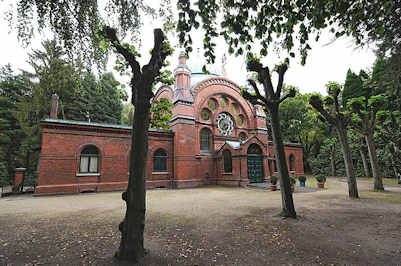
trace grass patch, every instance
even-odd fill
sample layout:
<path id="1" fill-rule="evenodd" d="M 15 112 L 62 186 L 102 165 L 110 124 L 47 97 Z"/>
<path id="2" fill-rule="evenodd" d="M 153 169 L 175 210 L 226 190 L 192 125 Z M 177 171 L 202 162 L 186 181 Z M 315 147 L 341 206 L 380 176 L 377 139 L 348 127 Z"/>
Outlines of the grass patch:
<path id="1" fill-rule="evenodd" d="M 382 200 L 395 203 L 401 203 L 401 193 L 385 191 L 386 192 L 381 192 L 365 191 L 361 191 L 360 194 L 361 197 L 364 198 L 380 200 Z"/>

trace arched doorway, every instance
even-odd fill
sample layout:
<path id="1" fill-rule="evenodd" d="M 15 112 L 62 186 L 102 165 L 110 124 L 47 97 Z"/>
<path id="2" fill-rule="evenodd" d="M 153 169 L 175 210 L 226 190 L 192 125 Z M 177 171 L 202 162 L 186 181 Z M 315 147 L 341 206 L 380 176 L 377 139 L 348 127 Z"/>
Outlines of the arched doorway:
<path id="1" fill-rule="evenodd" d="M 248 178 L 251 184 L 252 183 L 260 183 L 264 182 L 264 172 L 263 159 L 263 155 L 262 150 L 257 144 L 253 143 L 249 147 L 247 151 L 247 162 Z"/>

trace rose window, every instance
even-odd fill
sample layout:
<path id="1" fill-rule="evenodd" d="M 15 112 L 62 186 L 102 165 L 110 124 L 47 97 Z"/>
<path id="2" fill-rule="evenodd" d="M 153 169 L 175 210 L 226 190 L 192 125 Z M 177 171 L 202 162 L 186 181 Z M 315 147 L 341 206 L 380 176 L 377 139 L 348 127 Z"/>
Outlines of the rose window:
<path id="1" fill-rule="evenodd" d="M 233 122 L 230 116 L 224 113 L 222 113 L 218 115 L 216 119 L 217 127 L 220 133 L 225 136 L 231 135 L 232 132 L 234 128 L 233 126 Z"/>

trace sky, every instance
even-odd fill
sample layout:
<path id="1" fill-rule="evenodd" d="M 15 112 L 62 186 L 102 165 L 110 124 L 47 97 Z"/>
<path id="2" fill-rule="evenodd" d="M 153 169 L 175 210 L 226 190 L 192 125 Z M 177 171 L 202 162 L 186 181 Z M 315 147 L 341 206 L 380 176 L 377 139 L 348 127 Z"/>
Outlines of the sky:
<path id="1" fill-rule="evenodd" d="M 348 68 L 358 73 L 360 69 L 370 70 L 375 60 L 375 56 L 371 47 L 363 48 L 357 48 L 351 38 L 343 38 L 332 41 L 332 35 L 325 31 L 318 42 L 314 42 L 310 51 L 305 66 L 300 66 L 299 59 L 292 59 L 290 66 L 285 77 L 285 84 L 297 87 L 301 93 L 319 92 L 325 94 L 325 85 L 330 81 L 344 82 Z M 28 54 L 32 49 L 41 49 L 40 41 L 50 37 L 48 35 L 36 36 L 32 41 L 30 47 L 25 48 L 18 42 L 15 32 L 10 32 L 7 22 L 1 21 L 0 28 L 0 35 L 2 39 L 0 43 L 0 65 L 4 65 L 10 63 L 14 69 L 23 69 L 30 70 L 29 64 L 27 64 Z M 218 40 L 216 52 L 217 57 L 215 66 L 208 70 L 221 73 L 221 57 L 226 53 L 227 61 L 225 68 L 227 73 L 226 77 L 241 86 L 246 85 L 247 73 L 245 66 L 243 57 L 230 56 L 227 51 L 227 47 L 224 40 Z M 155 21 L 147 19 L 143 28 L 141 54 L 146 54 L 153 45 L 153 28 L 160 27 L 160 21 Z M 194 45 L 194 52 L 190 56 L 189 60 L 193 65 L 194 61 L 199 61 L 204 62 L 202 56 L 196 53 L 197 48 L 201 48 L 202 41 L 202 37 L 201 33 L 193 33 Z M 179 52 L 184 49 L 176 48 L 173 56 L 168 59 L 171 63 L 171 71 L 177 66 Z M 263 60 L 271 68 L 284 59 L 274 55 L 269 55 L 269 60 Z M 171 42 L 176 45 L 178 41 L 176 37 L 170 34 L 168 37 Z M 127 82 L 127 78 L 121 77 L 115 72 L 116 78 L 121 82 Z M 112 70 L 114 61 L 112 57 L 108 65 L 108 70 Z M 4 11 L 4 5 L 0 3 L 0 16 Z M 144 57 L 141 63 L 145 63 L 149 58 Z"/>

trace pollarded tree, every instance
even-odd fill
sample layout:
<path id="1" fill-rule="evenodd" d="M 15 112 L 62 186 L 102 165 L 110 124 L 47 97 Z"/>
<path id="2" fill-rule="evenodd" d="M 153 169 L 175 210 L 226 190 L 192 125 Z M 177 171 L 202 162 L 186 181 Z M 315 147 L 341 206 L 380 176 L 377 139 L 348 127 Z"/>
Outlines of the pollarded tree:
<path id="1" fill-rule="evenodd" d="M 275 89 L 273 86 L 270 71 L 268 67 L 263 67 L 261 63 L 256 59 L 251 59 L 247 64 L 248 71 L 257 72 L 257 79 L 262 85 L 263 83 L 264 97 L 260 92 L 254 80 L 249 80 L 250 85 L 255 93 L 250 93 L 246 90 L 243 91 L 243 96 L 253 104 L 258 104 L 263 106 L 270 116 L 271 127 L 275 153 L 277 160 L 277 166 L 280 177 L 280 183 L 282 199 L 282 210 L 281 215 L 285 217 L 290 217 L 295 218 L 296 214 L 291 191 L 290 179 L 286 159 L 280 126 L 279 107 L 280 103 L 286 99 L 295 96 L 295 89 L 293 88 L 286 94 L 282 97 L 282 92 L 284 75 L 288 68 L 286 63 L 277 66 L 275 70 L 280 78 Z"/>
<path id="2" fill-rule="evenodd" d="M 142 17 L 144 13 L 156 15 L 157 11 L 148 6 L 142 0 L 134 1 L 111 0 L 107 1 L 105 11 L 107 16 L 102 17 L 97 1 L 90 0 L 52 1 L 20 0 L 17 2 L 18 22 L 18 36 L 26 43 L 30 41 L 32 30 L 37 26 L 39 30 L 50 29 L 62 43 L 72 57 L 78 55 L 90 63 L 95 59 L 104 58 L 106 47 L 112 47 L 114 51 L 122 57 L 131 75 L 130 85 L 132 92 L 132 101 L 135 107 L 131 146 L 131 155 L 129 181 L 127 191 L 123 193 L 123 198 L 126 202 L 127 207 L 125 217 L 119 228 L 122 234 L 119 250 L 116 254 L 117 259 L 137 261 L 144 256 L 143 235 L 145 219 L 145 182 L 149 119 L 150 100 L 153 96 L 152 88 L 161 76 L 160 68 L 166 64 L 165 59 L 172 51 L 161 29 L 154 29 L 154 46 L 151 52 L 151 57 L 148 63 L 142 67 L 138 61 L 139 55 L 133 45 L 124 44 L 119 40 L 129 33 L 137 33 L 142 23 Z M 164 16 L 168 26 L 173 16 L 169 16 L 170 7 L 168 0 L 163 0 L 160 6 L 159 14 Z M 100 25 L 108 22 L 112 27 Z M 122 37 L 117 37 L 117 29 Z"/>
<path id="3" fill-rule="evenodd" d="M 137 261 L 144 256 L 145 252 L 143 241 L 143 236 L 145 223 L 146 197 L 145 181 L 147 160 L 148 144 L 148 131 L 150 120 L 150 116 L 151 100 L 154 95 L 152 91 L 153 85 L 158 82 L 161 76 L 161 68 L 166 65 L 166 57 L 173 52 L 161 29 L 154 30 L 154 46 L 151 52 L 151 57 L 148 63 L 142 67 L 138 61 L 139 54 L 136 51 L 134 46 L 122 43 L 117 36 L 117 31 L 110 27 L 104 26 L 99 33 L 105 38 L 107 45 L 112 47 L 114 51 L 123 57 L 132 73 L 130 84 L 132 91 L 132 102 L 135 108 L 132 131 L 131 154 L 128 188 L 123 194 L 123 199 L 126 203 L 127 208 L 124 220 L 120 223 L 119 228 L 122 235 L 119 249 L 115 256 L 119 259 L 124 260 Z"/>
<path id="4" fill-rule="evenodd" d="M 376 126 L 376 117 L 377 113 L 383 105 L 387 98 L 383 95 L 371 85 L 368 84 L 368 77 L 362 72 L 359 77 L 352 73 L 354 75 L 348 75 L 344 85 L 344 92 L 343 99 L 346 103 L 347 112 L 349 113 L 351 125 L 364 136 L 367 145 L 374 181 L 374 191 L 383 191 L 384 189 L 382 180 L 382 176 L 376 152 L 376 149 L 373 137 Z M 349 96 L 353 93 L 353 96 Z"/>
<path id="5" fill-rule="evenodd" d="M 288 68 L 289 60 L 285 59 L 283 63 L 275 67 L 275 71 L 278 75 L 278 82 L 275 89 L 272 84 L 270 69 L 257 60 L 258 56 L 263 57 L 268 55 L 269 46 L 275 45 L 277 48 L 286 50 L 291 57 L 295 57 L 294 47 L 296 38 L 299 39 L 299 54 L 304 65 L 309 47 L 309 36 L 316 33 L 316 40 L 320 35 L 320 29 L 327 27 L 326 21 L 331 19 L 337 11 L 327 12 L 333 6 L 333 2 L 326 4 L 319 1 L 261 1 L 207 0 L 198 1 L 193 6 L 189 0 L 178 0 L 178 7 L 180 11 L 178 25 L 180 41 L 186 48 L 187 52 L 191 51 L 192 38 L 189 33 L 192 29 L 202 27 L 205 33 L 203 44 L 209 63 L 214 61 L 215 57 L 214 51 L 216 46 L 212 39 L 222 35 L 229 46 L 229 52 L 238 55 L 247 54 L 248 61 L 247 66 L 249 71 L 257 73 L 257 80 L 262 84 L 264 92 L 260 93 L 254 81 L 250 82 L 256 94 L 244 93 L 244 97 L 253 103 L 261 104 L 269 114 L 276 155 L 278 159 L 278 168 L 280 177 L 282 201 L 282 216 L 296 217 L 296 214 L 290 189 L 290 181 L 285 157 L 282 137 L 280 129 L 279 104 L 289 97 L 295 96 L 295 89 L 285 95 L 282 95 L 284 76 Z M 217 17 L 222 17 L 219 29 Z"/>
<path id="6" fill-rule="evenodd" d="M 339 98 L 341 91 L 341 85 L 335 82 L 331 82 L 327 85 L 328 93 L 329 95 L 323 99 L 318 95 L 313 95 L 310 99 L 310 103 L 321 115 L 323 119 L 336 129 L 337 133 L 341 146 L 345 165 L 348 184 L 349 197 L 354 198 L 359 198 L 356 180 L 354 167 L 349 146 L 347 132 L 347 126 L 349 122 L 349 118 L 344 114 L 344 109 L 340 102 Z"/>

